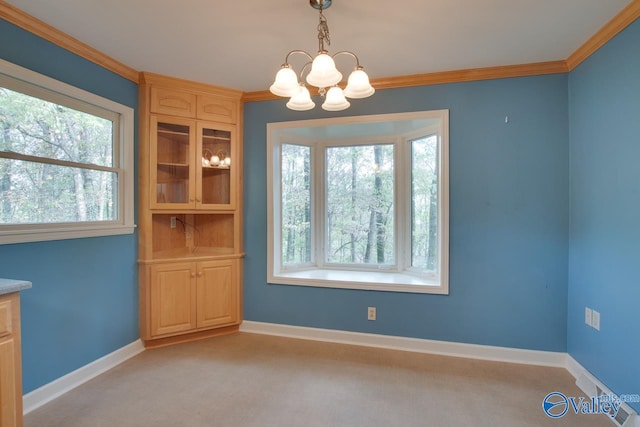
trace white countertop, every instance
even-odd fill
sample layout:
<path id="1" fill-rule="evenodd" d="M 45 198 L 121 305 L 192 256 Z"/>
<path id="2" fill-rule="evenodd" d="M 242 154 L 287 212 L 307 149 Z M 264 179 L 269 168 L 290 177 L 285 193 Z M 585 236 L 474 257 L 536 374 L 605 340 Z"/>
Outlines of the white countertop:
<path id="1" fill-rule="evenodd" d="M 32 283 L 28 281 L 23 280 L 19 280 L 7 279 L 0 278 L 0 295 L 6 294 L 23 290 L 28 289 L 32 287 Z"/>

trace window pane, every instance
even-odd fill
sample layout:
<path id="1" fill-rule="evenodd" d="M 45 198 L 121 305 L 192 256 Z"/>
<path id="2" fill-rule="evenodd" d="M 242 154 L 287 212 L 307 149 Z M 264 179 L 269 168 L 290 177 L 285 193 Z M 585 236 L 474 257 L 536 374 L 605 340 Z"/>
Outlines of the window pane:
<path id="1" fill-rule="evenodd" d="M 393 144 L 384 145 L 367 145 L 344 147 L 329 147 L 326 151 L 326 261 L 330 263 L 365 264 L 387 265 L 395 263 L 394 242 L 394 160 Z"/>
<path id="2" fill-rule="evenodd" d="M 438 143 L 436 134 L 426 137 L 414 140 L 411 145 L 412 155 L 412 186 L 411 223 L 412 227 L 411 266 L 425 270 L 434 271 L 437 265 L 437 249 L 438 241 L 437 237 L 438 223 Z"/>
<path id="3" fill-rule="evenodd" d="M 117 174 L 113 172 L 100 171 L 0 158 L 0 225 L 46 223 L 107 221 L 117 220 Z"/>
<path id="4" fill-rule="evenodd" d="M 113 167 L 113 125 L 112 121 L 4 88 L 0 88 L 0 151 L 9 151 L 32 156 L 92 164 L 109 167 Z"/>
<path id="5" fill-rule="evenodd" d="M 307 263 L 311 262 L 311 213 L 310 166 L 310 148 L 305 146 L 282 144 L 281 168 L 282 208 L 282 265 Z"/>

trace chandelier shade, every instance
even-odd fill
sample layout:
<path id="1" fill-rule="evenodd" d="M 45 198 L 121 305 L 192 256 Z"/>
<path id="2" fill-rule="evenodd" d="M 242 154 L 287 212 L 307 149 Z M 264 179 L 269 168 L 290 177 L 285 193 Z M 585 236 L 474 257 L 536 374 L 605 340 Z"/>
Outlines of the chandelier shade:
<path id="1" fill-rule="evenodd" d="M 325 101 L 322 105 L 322 108 L 327 111 L 340 111 L 349 108 L 350 104 L 345 97 L 342 89 L 337 86 L 332 86 L 326 94 Z"/>
<path id="2" fill-rule="evenodd" d="M 275 79 L 274 83 L 271 85 L 270 90 L 274 95 L 285 97 L 290 97 L 296 94 L 299 86 L 297 76 L 294 70 L 288 66 L 283 66 L 278 72 Z"/>
<path id="3" fill-rule="evenodd" d="M 322 11 L 331 5 L 332 0 L 309 0 L 312 7 L 319 10 L 318 39 L 319 48 L 315 57 L 303 50 L 293 50 L 288 53 L 283 64 L 277 73 L 274 82 L 270 87 L 270 91 L 275 95 L 290 98 L 286 105 L 290 109 L 298 111 L 304 111 L 314 108 L 315 104 L 311 99 L 310 93 L 304 82 L 311 86 L 317 87 L 319 96 L 326 97 L 321 107 L 328 111 L 340 111 L 350 107 L 350 103 L 345 97 L 356 99 L 369 97 L 375 93 L 375 89 L 371 85 L 368 76 L 360 64 L 357 56 L 349 51 L 341 51 L 331 56 L 325 48 L 325 44 L 330 45 L 329 28 Z M 338 86 L 342 82 L 343 74 L 337 69 L 334 58 L 339 55 L 346 55 L 352 57 L 356 64 L 348 79 L 346 87 L 343 89 Z M 308 60 L 298 75 L 289 64 L 289 57 L 295 54 L 304 55 Z M 302 78 L 307 70 L 306 78 Z"/>
<path id="4" fill-rule="evenodd" d="M 337 70 L 334 59 L 326 53 L 320 53 L 313 59 L 311 71 L 307 76 L 306 80 L 308 84 L 321 88 L 331 87 L 341 82 L 342 78 L 342 74 Z"/>
<path id="5" fill-rule="evenodd" d="M 296 93 L 292 95 L 290 100 L 286 105 L 289 109 L 297 111 L 305 111 L 315 108 L 315 103 L 311 99 L 309 90 L 303 85 L 299 85 Z"/>
<path id="6" fill-rule="evenodd" d="M 368 75 L 361 69 L 356 69 L 349 76 L 347 85 L 344 91 L 345 96 L 355 99 L 369 97 L 375 93 L 375 89 L 371 85 L 369 81 Z"/>

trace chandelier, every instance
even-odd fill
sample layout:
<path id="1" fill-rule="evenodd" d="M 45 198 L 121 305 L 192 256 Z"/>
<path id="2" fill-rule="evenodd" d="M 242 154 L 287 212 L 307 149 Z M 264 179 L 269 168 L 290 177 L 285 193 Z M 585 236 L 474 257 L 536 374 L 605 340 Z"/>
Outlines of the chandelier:
<path id="1" fill-rule="evenodd" d="M 285 61 L 276 75 L 274 83 L 270 87 L 271 93 L 283 97 L 291 97 L 286 106 L 290 109 L 298 111 L 304 111 L 312 109 L 315 105 L 305 84 L 303 78 L 304 73 L 311 67 L 306 77 L 306 83 L 318 87 L 318 94 L 325 99 L 321 107 L 328 111 L 339 111 L 349 108 L 350 104 L 346 98 L 365 98 L 374 94 L 375 90 L 370 84 L 369 78 L 360 64 L 357 56 L 349 51 L 340 51 L 331 56 L 324 47 L 330 45 L 330 37 L 327 21 L 323 14 L 323 10 L 331 6 L 332 0 L 309 0 L 311 6 L 319 11 L 318 38 L 319 49 L 315 58 L 304 50 L 292 50 L 286 56 Z M 337 70 L 334 59 L 339 55 L 347 55 L 355 59 L 356 64 L 354 69 L 349 76 L 346 87 L 342 89 L 338 85 L 342 80 L 342 74 Z M 305 63 L 298 76 L 289 63 L 290 56 L 296 54 L 306 56 L 309 61 Z"/>

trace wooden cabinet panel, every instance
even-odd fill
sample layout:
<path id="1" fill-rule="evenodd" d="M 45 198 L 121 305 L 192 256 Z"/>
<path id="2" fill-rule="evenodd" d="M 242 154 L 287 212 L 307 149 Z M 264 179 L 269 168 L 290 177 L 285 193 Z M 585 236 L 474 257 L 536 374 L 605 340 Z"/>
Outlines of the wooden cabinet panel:
<path id="1" fill-rule="evenodd" d="M 236 123 L 237 119 L 238 101 L 234 99 L 218 96 L 197 95 L 197 118 L 214 121 L 228 123 Z"/>
<path id="2" fill-rule="evenodd" d="M 151 335 L 155 336 L 173 334 L 191 330 L 196 327 L 196 280 L 195 267 L 192 262 L 152 265 L 150 277 L 151 307 Z"/>
<path id="3" fill-rule="evenodd" d="M 150 99 L 150 110 L 154 113 L 167 114 L 182 117 L 187 117 L 194 118 L 196 115 L 196 111 L 197 99 L 196 95 L 188 92 L 177 91 L 160 87 L 151 87 Z"/>
<path id="4" fill-rule="evenodd" d="M 238 321 L 238 293 L 237 264 L 235 260 L 198 262 L 197 303 L 197 322 L 198 328 L 212 327 L 233 324 Z"/>
<path id="5" fill-rule="evenodd" d="M 12 330 L 11 301 L 0 301 L 0 337 L 2 337 L 11 334 Z"/>
<path id="6" fill-rule="evenodd" d="M 0 426 L 12 427 L 18 425 L 19 418 L 16 412 L 18 400 L 16 382 L 15 347 L 15 343 L 13 339 L 7 339 L 0 342 Z M 23 397 L 19 396 L 20 400 Z"/>
<path id="7" fill-rule="evenodd" d="M 20 305 L 19 293 L 16 292 L 0 296 L 0 326 L 3 331 L 0 341 L 0 427 L 21 427 L 23 422 L 21 352 L 20 321 Z"/>

